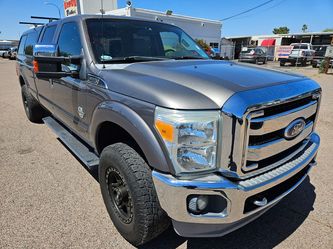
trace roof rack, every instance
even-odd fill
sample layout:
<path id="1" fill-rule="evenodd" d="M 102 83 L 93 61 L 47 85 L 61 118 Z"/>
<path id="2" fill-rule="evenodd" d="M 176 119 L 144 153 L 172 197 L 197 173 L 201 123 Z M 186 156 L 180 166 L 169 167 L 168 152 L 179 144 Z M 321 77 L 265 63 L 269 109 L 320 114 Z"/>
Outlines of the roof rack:
<path id="1" fill-rule="evenodd" d="M 43 25 L 45 25 L 45 23 L 30 22 L 19 22 L 19 24 L 25 24 L 34 25 L 35 27 Z"/>
<path id="2" fill-rule="evenodd" d="M 56 20 L 60 20 L 60 18 L 48 17 L 35 16 L 31 16 L 32 19 L 38 19 L 45 20 L 49 20 L 49 22 L 55 21 Z"/>

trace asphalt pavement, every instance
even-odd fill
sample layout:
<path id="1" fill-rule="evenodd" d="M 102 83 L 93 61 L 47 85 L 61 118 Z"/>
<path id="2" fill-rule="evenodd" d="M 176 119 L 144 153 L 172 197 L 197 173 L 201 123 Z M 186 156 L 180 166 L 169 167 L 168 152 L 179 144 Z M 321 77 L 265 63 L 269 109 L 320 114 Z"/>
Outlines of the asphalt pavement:
<path id="1" fill-rule="evenodd" d="M 130 244 L 119 235 L 109 218 L 103 202 L 95 172 L 90 172 L 67 150 L 50 130 L 44 124 L 31 124 L 25 116 L 20 93 L 20 87 L 15 70 L 15 61 L 0 59 L 0 248 L 133 248 Z M 333 248 L 333 122 L 333 75 L 320 75 L 315 68 L 296 69 L 288 67 L 282 69 L 307 75 L 320 83 L 323 89 L 323 97 L 320 116 L 317 129 L 321 136 L 322 142 L 318 158 L 318 165 L 311 171 L 310 175 L 297 189 L 257 220 L 238 230 L 223 237 L 215 238 L 183 238 L 176 235 L 172 228 L 142 248 L 243 248 Z"/>

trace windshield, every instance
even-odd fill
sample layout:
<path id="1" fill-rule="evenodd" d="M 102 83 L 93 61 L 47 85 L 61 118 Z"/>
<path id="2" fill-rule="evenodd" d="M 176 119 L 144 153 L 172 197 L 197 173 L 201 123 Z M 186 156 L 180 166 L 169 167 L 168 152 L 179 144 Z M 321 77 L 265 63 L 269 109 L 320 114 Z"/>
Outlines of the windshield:
<path id="1" fill-rule="evenodd" d="M 293 49 L 300 49 L 307 50 L 308 48 L 309 47 L 305 44 L 295 44 L 294 46 L 293 44 Z"/>
<path id="2" fill-rule="evenodd" d="M 208 55 L 198 46 L 196 42 L 183 31 L 177 27 L 165 24 L 145 21 L 131 20 L 125 20 L 103 19 L 88 19 L 86 22 L 91 45 L 97 63 L 112 63 L 121 61 L 129 58 L 133 60 L 150 60 L 173 59 L 209 59 Z"/>

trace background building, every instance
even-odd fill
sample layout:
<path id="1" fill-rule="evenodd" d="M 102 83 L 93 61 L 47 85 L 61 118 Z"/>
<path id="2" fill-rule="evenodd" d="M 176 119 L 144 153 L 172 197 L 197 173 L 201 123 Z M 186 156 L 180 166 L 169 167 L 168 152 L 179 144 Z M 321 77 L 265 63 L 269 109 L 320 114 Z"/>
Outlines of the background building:
<path id="1" fill-rule="evenodd" d="M 264 35 L 242 36 L 235 36 L 222 38 L 222 40 L 226 40 L 233 44 L 233 46 L 224 47 L 224 45 L 221 46 L 221 50 L 227 50 L 227 53 L 231 54 L 234 53 L 234 59 L 238 59 L 239 55 L 243 47 L 254 46 L 263 46 L 268 50 L 268 54 L 271 58 L 275 58 L 275 50 L 278 46 L 282 46 L 289 45 L 292 43 L 311 43 L 314 47 L 318 46 L 333 45 L 333 32 L 308 32 L 304 33 L 278 34 Z M 234 51 L 228 51 L 232 49 Z"/>
<path id="2" fill-rule="evenodd" d="M 0 40 L 0 50 L 8 50 L 9 48 L 17 46 L 19 41 L 17 40 Z"/>

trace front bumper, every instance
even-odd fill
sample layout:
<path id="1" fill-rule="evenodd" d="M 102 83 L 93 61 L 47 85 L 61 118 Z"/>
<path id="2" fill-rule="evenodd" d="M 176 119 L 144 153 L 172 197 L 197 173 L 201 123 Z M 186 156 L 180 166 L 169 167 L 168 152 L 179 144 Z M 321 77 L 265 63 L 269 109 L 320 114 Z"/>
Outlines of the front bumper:
<path id="1" fill-rule="evenodd" d="M 288 58 L 283 58 L 279 60 L 286 63 L 288 62 L 291 63 L 301 63 L 305 61 L 306 59 L 306 57 L 290 57 Z"/>
<path id="2" fill-rule="evenodd" d="M 256 57 L 240 57 L 239 60 L 241 62 L 253 62 L 253 64 L 256 60 Z"/>
<path id="3" fill-rule="evenodd" d="M 322 62 L 324 59 L 315 59 L 317 58 L 313 59 L 312 64 L 314 66 L 320 66 Z M 333 60 L 330 61 L 330 66 L 332 66 L 333 64 Z"/>
<path id="4" fill-rule="evenodd" d="M 258 176 L 244 180 L 238 181 L 232 181 L 218 174 L 212 174 L 189 180 L 180 179 L 168 174 L 164 174 L 153 171 L 153 179 L 161 207 L 165 210 L 168 215 L 173 221 L 174 227 L 177 233 L 183 236 L 190 237 L 201 237 L 220 236 L 232 231 L 248 223 L 258 217 L 296 188 L 306 177 L 311 167 L 315 165 L 315 159 L 320 142 L 320 138 L 316 133 L 312 133 L 309 137 L 308 147 L 301 154 L 282 165 L 272 170 Z M 226 209 L 220 213 L 209 213 L 198 215 L 190 213 L 187 208 L 187 197 L 190 195 L 218 195 L 226 199 L 227 205 Z M 248 208 L 249 201 L 252 201 L 257 196 L 267 197 L 268 201 L 267 204 L 253 208 Z M 264 195 L 271 195 L 270 192 L 276 193 L 269 197 Z M 280 192 L 275 191 L 278 188 Z"/>

